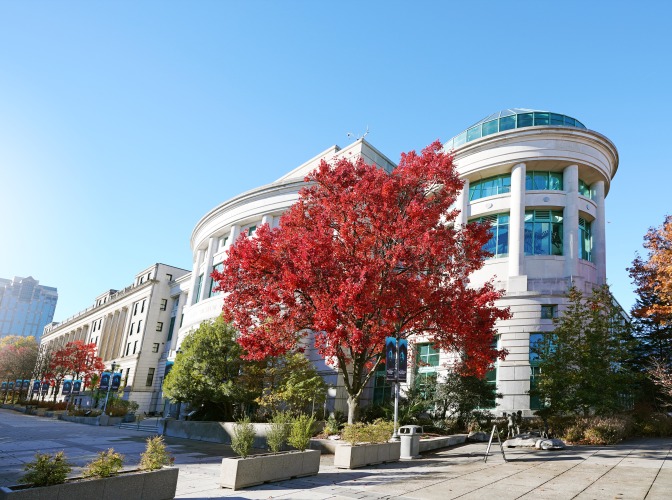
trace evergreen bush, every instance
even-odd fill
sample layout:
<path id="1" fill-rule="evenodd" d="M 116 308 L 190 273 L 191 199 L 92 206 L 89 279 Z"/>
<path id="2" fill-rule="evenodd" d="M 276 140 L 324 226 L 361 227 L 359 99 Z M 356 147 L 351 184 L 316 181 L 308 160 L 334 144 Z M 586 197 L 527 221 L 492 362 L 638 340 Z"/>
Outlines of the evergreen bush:
<path id="1" fill-rule="evenodd" d="M 139 466 L 141 470 L 156 470 L 168 465 L 172 465 L 174 461 L 174 458 L 167 449 L 162 436 L 158 436 L 158 435 L 147 439 L 145 451 L 141 454 L 141 458 Z"/>
<path id="2" fill-rule="evenodd" d="M 36 453 L 34 460 L 25 464 L 23 469 L 27 472 L 19 481 L 24 484 L 29 484 L 36 487 L 55 485 L 64 483 L 72 468 L 71 464 L 67 461 L 64 452 L 60 451 L 55 454 L 45 453 Z"/>
<path id="3" fill-rule="evenodd" d="M 234 426 L 233 434 L 231 440 L 232 442 L 231 446 L 234 452 L 243 458 L 247 457 L 252 449 L 256 433 L 249 417 L 246 418 L 237 422 Z"/>
<path id="4" fill-rule="evenodd" d="M 313 435 L 314 418 L 311 416 L 301 415 L 293 419 L 290 430 L 290 433 L 288 439 L 288 443 L 295 448 L 303 452 L 310 445 L 310 440 Z"/>
<path id="5" fill-rule="evenodd" d="M 83 477 L 90 477 L 105 478 L 117 475 L 123 466 L 123 462 L 124 456 L 115 452 L 111 447 L 107 450 L 99 452 L 97 458 L 88 463 L 83 470 Z"/>

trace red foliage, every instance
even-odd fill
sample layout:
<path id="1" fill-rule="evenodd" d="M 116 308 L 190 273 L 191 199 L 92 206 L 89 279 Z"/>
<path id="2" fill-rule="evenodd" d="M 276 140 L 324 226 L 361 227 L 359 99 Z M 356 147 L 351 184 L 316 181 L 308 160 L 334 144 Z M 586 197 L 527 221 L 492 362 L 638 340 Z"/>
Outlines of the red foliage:
<path id="1" fill-rule="evenodd" d="M 279 228 L 259 227 L 253 238 L 242 235 L 230 250 L 223 270 L 212 274 L 225 294 L 223 316 L 240 330 L 240 342 L 252 360 L 278 355 L 296 348 L 298 341 L 310 331 L 315 332 L 315 346 L 325 359 L 338 362 L 349 395 L 356 398 L 383 354 L 386 335 L 403 338 L 420 333 L 427 335 L 437 347 L 462 353 L 467 370 L 482 376 L 502 352 L 492 348 L 495 320 L 509 317 L 508 310 L 495 307 L 493 302 L 502 295 L 490 282 L 479 288 L 470 285 L 469 275 L 481 267 L 487 254 L 482 249 L 489 237 L 488 227 L 477 223 L 454 228 L 457 211 L 450 209 L 463 185 L 451 161 L 437 140 L 421 153 L 402 154 L 399 167 L 390 173 L 359 160 L 339 159 L 333 166 L 324 162 L 305 180 L 312 183 L 300 192 L 299 201 L 282 216 Z"/>
<path id="2" fill-rule="evenodd" d="M 53 353 L 50 364 L 50 372 L 48 377 L 60 381 L 65 375 L 71 375 L 75 378 L 83 378 L 85 388 L 88 384 L 92 375 L 98 373 L 106 367 L 101 358 L 96 355 L 96 343 L 85 344 L 82 340 L 77 340 L 66 344 L 63 348 L 58 350 Z"/>

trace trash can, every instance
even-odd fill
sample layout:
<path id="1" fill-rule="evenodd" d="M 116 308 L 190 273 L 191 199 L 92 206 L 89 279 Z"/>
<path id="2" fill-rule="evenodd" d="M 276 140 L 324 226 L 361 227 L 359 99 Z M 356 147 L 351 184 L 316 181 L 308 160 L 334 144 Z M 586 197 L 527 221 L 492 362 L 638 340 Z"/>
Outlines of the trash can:
<path id="1" fill-rule="evenodd" d="M 401 442 L 400 451 L 400 459 L 412 459 L 420 457 L 419 446 L 420 437 L 423 432 L 423 428 L 421 426 L 413 425 L 399 426 L 399 433 Z"/>

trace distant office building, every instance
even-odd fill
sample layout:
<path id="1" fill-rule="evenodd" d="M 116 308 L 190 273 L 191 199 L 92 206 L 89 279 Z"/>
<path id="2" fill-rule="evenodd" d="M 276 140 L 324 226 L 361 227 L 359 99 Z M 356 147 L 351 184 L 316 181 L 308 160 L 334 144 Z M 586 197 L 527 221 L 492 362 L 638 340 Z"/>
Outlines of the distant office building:
<path id="1" fill-rule="evenodd" d="M 97 344 L 96 355 L 102 358 L 108 370 L 114 363 L 115 371 L 122 373 L 123 397 L 138 402 L 140 412 L 162 411 L 161 389 L 169 351 L 174 351 L 177 336 L 173 337 L 174 329 L 179 328 L 178 305 L 180 294 L 174 291 L 177 281 L 189 271 L 168 265 L 157 263 L 138 273 L 131 284 L 122 290 L 109 290 L 95 298 L 94 305 L 63 321 L 46 325 L 40 344 L 41 350 L 52 351 L 62 348 L 69 342 L 78 341 Z M 56 400 L 63 400 L 64 396 L 60 393 Z"/>
<path id="2" fill-rule="evenodd" d="M 45 326 L 51 322 L 54 316 L 58 295 L 56 288 L 39 285 L 39 281 L 32 278 L 15 277 L 11 280 L 0 278 L 0 337 L 9 335 L 30 336 L 40 337 Z"/>

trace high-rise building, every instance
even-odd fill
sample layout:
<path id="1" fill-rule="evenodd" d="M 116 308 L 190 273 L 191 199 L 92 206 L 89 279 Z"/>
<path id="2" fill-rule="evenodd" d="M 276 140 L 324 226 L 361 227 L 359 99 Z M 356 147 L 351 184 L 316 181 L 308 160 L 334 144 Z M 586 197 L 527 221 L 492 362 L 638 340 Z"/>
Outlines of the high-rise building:
<path id="1" fill-rule="evenodd" d="M 57 288 L 39 285 L 39 281 L 29 276 L 28 278 L 15 277 L 11 280 L 0 278 L 0 336 L 15 335 L 40 337 L 45 326 L 53 320 L 58 297 Z"/>

